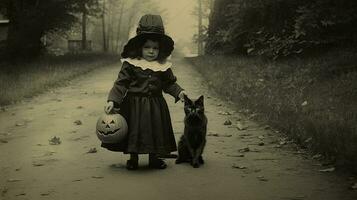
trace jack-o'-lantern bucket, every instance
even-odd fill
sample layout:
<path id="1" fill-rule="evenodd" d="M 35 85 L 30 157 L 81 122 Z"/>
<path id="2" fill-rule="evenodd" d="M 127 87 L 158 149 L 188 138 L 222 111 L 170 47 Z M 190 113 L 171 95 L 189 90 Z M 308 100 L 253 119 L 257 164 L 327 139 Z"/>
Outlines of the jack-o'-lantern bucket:
<path id="1" fill-rule="evenodd" d="M 127 123 L 124 117 L 119 114 L 103 114 L 98 120 L 96 126 L 96 134 L 99 139 L 100 140 L 104 143 L 119 143 L 125 139 L 127 135 L 128 131 L 128 128 Z"/>

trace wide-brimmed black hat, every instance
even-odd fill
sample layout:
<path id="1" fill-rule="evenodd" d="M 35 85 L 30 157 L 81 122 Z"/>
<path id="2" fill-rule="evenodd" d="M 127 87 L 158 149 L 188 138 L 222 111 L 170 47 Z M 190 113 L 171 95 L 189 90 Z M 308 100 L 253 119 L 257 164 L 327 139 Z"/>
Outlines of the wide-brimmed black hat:
<path id="1" fill-rule="evenodd" d="M 137 35 L 129 40 L 127 44 L 124 47 L 124 49 L 121 55 L 124 58 L 135 58 L 141 54 L 141 48 L 147 39 L 155 40 L 159 42 L 160 50 L 159 54 L 158 59 L 164 59 L 168 57 L 172 52 L 174 48 L 174 42 L 170 36 L 166 35 L 162 19 L 160 15 L 152 15 L 148 14 L 141 17 L 136 32 Z"/>

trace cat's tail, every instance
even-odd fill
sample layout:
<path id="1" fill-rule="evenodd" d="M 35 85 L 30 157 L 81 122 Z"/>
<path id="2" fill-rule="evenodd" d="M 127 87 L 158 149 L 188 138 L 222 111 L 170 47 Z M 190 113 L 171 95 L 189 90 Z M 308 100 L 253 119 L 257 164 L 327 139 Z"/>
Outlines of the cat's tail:
<path id="1" fill-rule="evenodd" d="M 179 157 L 175 154 L 164 154 L 157 156 L 160 158 L 168 158 L 166 159 L 175 158 Z"/>

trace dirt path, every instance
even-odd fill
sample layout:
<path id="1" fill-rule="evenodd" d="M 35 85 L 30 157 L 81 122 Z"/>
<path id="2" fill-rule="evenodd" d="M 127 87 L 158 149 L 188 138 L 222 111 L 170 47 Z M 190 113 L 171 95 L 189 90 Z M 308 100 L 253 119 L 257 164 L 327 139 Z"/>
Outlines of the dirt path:
<path id="1" fill-rule="evenodd" d="M 72 199 L 80 200 L 103 199 L 108 200 L 121 199 L 125 200 L 136 199 L 156 200 L 161 199 L 179 200 L 184 199 L 205 200 L 230 199 L 253 200 L 298 200 L 303 199 L 320 200 L 332 200 L 357 199 L 357 191 L 348 190 L 350 184 L 346 177 L 337 176 L 335 172 L 329 173 L 318 172 L 323 168 L 317 161 L 305 159 L 304 156 L 293 150 L 290 144 L 284 145 L 280 148 L 276 148 L 278 137 L 274 132 L 244 119 L 237 113 L 233 112 L 232 107 L 210 92 L 202 78 L 189 64 L 182 60 L 174 60 L 175 64 L 174 71 L 182 85 L 192 97 L 197 97 L 201 94 L 205 95 L 206 112 L 209 120 L 209 130 L 208 142 L 204 155 L 206 164 L 197 170 L 185 164 L 175 165 L 173 160 L 167 160 L 168 168 L 164 170 L 151 170 L 147 168 L 147 156 L 140 156 L 140 171 L 128 171 L 124 168 L 127 156 L 102 149 L 94 131 L 97 118 L 102 112 L 107 94 L 119 70 L 119 66 L 109 66 L 72 81 L 70 86 L 57 89 L 6 109 L 0 113 L 0 199 L 53 199 L 57 200 Z M 181 103 L 174 104 L 172 98 L 167 96 L 177 139 L 183 131 L 183 107 Z M 54 136 L 60 137 L 61 145 L 50 145 L 48 140 Z M 246 130 L 239 131 L 235 125 L 238 119 L 248 126 Z M 98 153 L 87 153 L 90 148 L 97 148 Z M 223 125 L 228 118 L 234 125 Z M 73 122 L 79 120 L 83 123 L 79 126 Z M 243 151 L 249 146 L 249 152 Z M 226 112 L 234 113 L 229 116 Z"/>

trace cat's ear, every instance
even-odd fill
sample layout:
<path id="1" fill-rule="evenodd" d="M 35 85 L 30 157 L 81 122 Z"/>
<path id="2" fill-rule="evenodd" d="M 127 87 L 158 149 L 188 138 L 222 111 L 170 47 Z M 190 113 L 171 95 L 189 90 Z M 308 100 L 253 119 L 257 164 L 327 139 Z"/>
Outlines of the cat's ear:
<path id="1" fill-rule="evenodd" d="M 202 94 L 196 101 L 196 103 L 203 106 L 204 104 L 204 97 Z"/>

